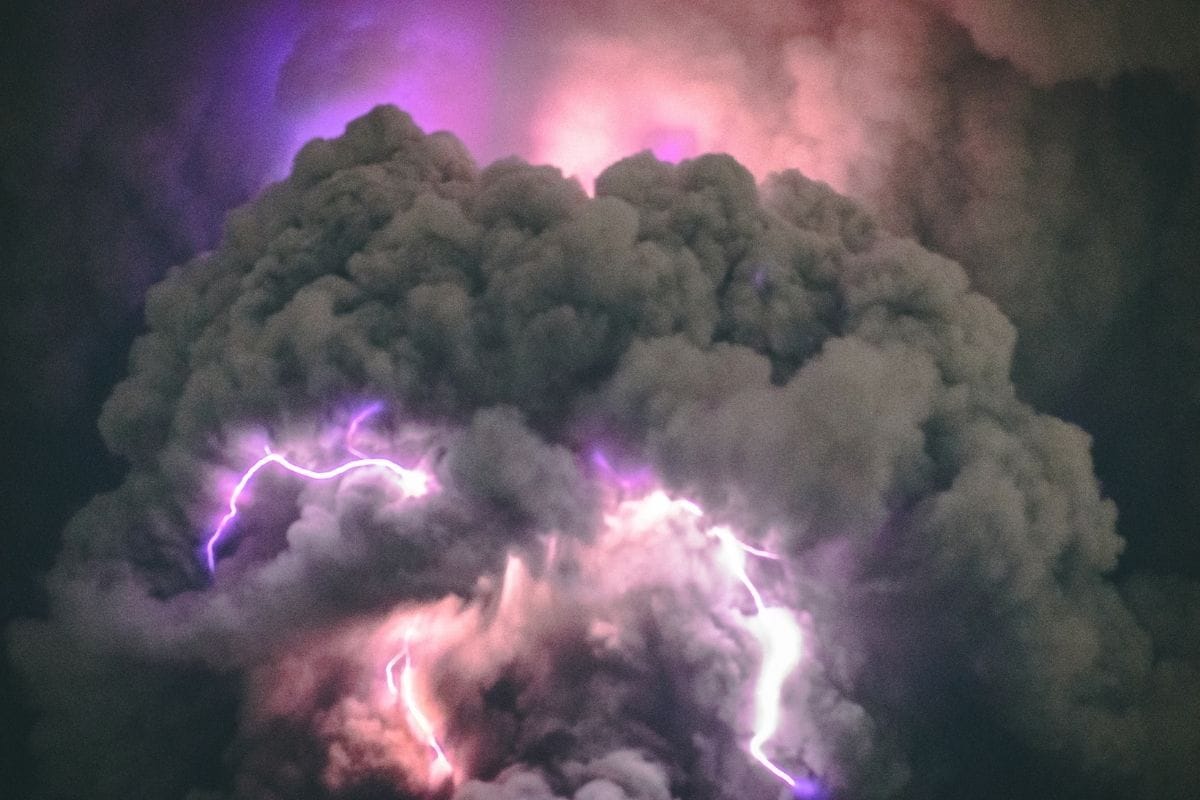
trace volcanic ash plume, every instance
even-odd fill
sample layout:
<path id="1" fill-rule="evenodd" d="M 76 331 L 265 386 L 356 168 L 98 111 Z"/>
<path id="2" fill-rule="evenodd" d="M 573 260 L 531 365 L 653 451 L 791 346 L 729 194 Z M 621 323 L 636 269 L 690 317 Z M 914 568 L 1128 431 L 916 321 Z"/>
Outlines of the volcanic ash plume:
<path id="1" fill-rule="evenodd" d="M 50 583 L 53 618 L 16 628 L 10 645 L 44 710 L 37 736 L 46 796 L 241 798 L 571 798 L 926 797 L 958 787 L 989 797 L 962 766 L 1060 776 L 1063 787 L 1115 787 L 1146 797 L 1186 796 L 1196 788 L 1196 651 L 1161 645 L 1186 626 L 1160 610 L 1189 593 L 1148 581 L 1129 588 L 1128 604 L 1105 579 L 1122 547 L 1093 475 L 1086 434 L 1018 402 L 1009 379 L 1014 329 L 953 262 L 883 233 L 858 206 L 792 171 L 761 184 L 729 156 L 705 156 L 671 166 L 643 152 L 600 173 L 594 199 L 554 169 L 505 160 L 480 171 L 450 134 L 425 135 L 398 109 L 383 106 L 350 124 L 343 138 L 309 142 L 288 178 L 230 216 L 220 247 L 174 270 L 147 300 L 148 327 L 101 419 L 107 444 L 131 465 L 127 480 L 77 515 Z"/>

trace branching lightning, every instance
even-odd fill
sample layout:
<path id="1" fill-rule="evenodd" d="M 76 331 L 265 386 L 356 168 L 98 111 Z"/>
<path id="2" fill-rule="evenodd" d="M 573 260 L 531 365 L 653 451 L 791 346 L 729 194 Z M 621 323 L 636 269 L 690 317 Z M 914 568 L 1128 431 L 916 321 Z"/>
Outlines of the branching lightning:
<path id="1" fill-rule="evenodd" d="M 432 486 L 432 476 L 421 468 L 408 468 L 388 458 L 366 455 L 353 446 L 353 437 L 362 422 L 382 407 L 377 403 L 368 407 L 355 416 L 347 430 L 345 441 L 347 450 L 356 457 L 326 470 L 316 470 L 294 463 L 282 454 L 272 452 L 268 446 L 265 450 L 265 455 L 243 472 L 230 494 L 226 512 L 214 529 L 205 544 L 206 565 L 210 574 L 215 574 L 217 546 L 239 513 L 239 501 L 257 474 L 265 468 L 274 464 L 295 475 L 314 481 L 327 481 L 361 469 L 380 469 L 390 473 L 397 478 L 398 484 L 405 497 L 412 498 L 428 495 Z"/>
<path id="2" fill-rule="evenodd" d="M 770 773 L 795 790 L 798 780 L 773 762 L 763 750 L 779 728 L 781 695 L 784 683 L 800 661 L 804 644 L 801 629 L 789 609 L 769 606 L 747 572 L 748 557 L 779 561 L 779 556 L 741 541 L 727 526 L 711 526 L 704 531 L 718 543 L 717 562 L 745 589 L 753 603 L 754 612 L 744 617 L 743 624 L 758 640 L 761 650 L 761 664 L 753 688 L 754 705 L 753 732 L 747 747 L 750 755 Z M 205 544 L 206 564 L 211 574 L 216 572 L 216 548 L 239 514 L 239 502 L 257 474 L 274 464 L 289 473 L 313 481 L 328 481 L 360 469 L 379 469 L 392 475 L 406 498 L 423 497 L 433 489 L 433 476 L 420 468 L 408 468 L 388 458 L 363 452 L 354 443 L 362 424 L 383 407 L 376 402 L 355 414 L 346 428 L 343 443 L 352 458 L 323 471 L 304 466 L 266 448 L 265 454 L 244 471 L 230 493 L 226 511 Z M 384 676 L 389 695 L 403 706 L 410 730 L 429 748 L 433 757 L 429 772 L 434 782 L 453 775 L 455 770 L 437 736 L 432 722 L 421 706 L 416 692 L 410 629 L 405 633 L 403 648 L 386 662 Z M 655 517 L 674 508 L 698 519 L 706 515 L 694 501 L 672 498 L 658 489 L 642 496 L 637 502 L 642 511 Z M 650 479 L 648 471 L 637 472 L 633 480 L 625 480 L 600 453 L 592 462 L 624 491 Z"/>

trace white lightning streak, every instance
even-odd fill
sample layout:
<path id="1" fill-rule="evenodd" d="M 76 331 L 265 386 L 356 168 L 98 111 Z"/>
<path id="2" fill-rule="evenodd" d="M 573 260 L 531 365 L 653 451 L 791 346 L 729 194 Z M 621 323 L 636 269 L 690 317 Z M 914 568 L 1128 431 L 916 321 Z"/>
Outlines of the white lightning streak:
<path id="1" fill-rule="evenodd" d="M 385 668 L 385 676 L 388 689 L 391 695 L 400 699 L 410 720 L 435 755 L 432 770 L 434 776 L 453 774 L 453 767 L 437 738 L 432 724 L 420 707 L 416 697 L 412 662 L 409 641 L 411 630 L 406 634 L 403 650 L 390 659 Z M 404 663 L 401 672 L 398 686 L 394 674 L 396 665 L 402 658 Z"/>
<path id="2" fill-rule="evenodd" d="M 748 747 L 752 756 L 769 771 L 790 787 L 796 787 L 796 780 L 770 760 L 763 751 L 763 746 L 777 731 L 780 718 L 780 700 L 784 681 L 800 661 L 803 644 L 802 632 L 788 609 L 767 606 L 746 570 L 746 555 L 775 560 L 779 557 L 739 541 L 728 528 L 714 527 L 708 532 L 720 541 L 723 562 L 750 594 L 756 609 L 755 616 L 746 620 L 746 627 L 758 638 L 762 651 L 762 662 L 755 690 L 755 715 L 754 732 Z"/>

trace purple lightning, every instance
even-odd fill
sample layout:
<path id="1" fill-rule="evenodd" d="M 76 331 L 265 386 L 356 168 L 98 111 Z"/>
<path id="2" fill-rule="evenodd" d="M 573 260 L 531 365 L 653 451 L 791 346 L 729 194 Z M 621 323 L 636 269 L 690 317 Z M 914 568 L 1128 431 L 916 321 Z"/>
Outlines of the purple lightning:
<path id="1" fill-rule="evenodd" d="M 347 428 L 345 436 L 345 442 L 346 448 L 351 454 L 361 458 L 368 458 L 366 454 L 356 448 L 353 443 L 355 437 L 361 424 L 367 419 L 379 412 L 383 407 L 382 402 L 374 402 L 361 410 L 353 417 Z"/>
<path id="2" fill-rule="evenodd" d="M 649 467 L 645 467 L 632 471 L 620 471 L 612 464 L 603 450 L 596 448 L 590 451 L 590 461 L 604 476 L 625 491 L 643 489 L 653 483 L 653 475 Z"/>
<path id="3" fill-rule="evenodd" d="M 266 454 L 252 465 L 243 473 L 230 494 L 225 515 L 221 519 L 205 544 L 206 565 L 210 574 L 215 574 L 216 556 L 215 549 L 239 512 L 238 502 L 254 477 L 262 470 L 272 464 L 276 464 L 292 474 L 315 481 L 331 480 L 356 470 L 370 468 L 382 469 L 396 476 L 400 487 L 406 498 L 423 497 L 431 491 L 432 475 L 419 468 L 407 468 L 388 458 L 375 456 L 368 456 L 354 448 L 351 440 L 358 427 L 365 419 L 379 410 L 383 405 L 375 403 L 357 414 L 348 427 L 345 440 L 347 449 L 356 458 L 326 470 L 316 470 L 296 464 L 283 455 L 273 452 L 267 446 Z"/>

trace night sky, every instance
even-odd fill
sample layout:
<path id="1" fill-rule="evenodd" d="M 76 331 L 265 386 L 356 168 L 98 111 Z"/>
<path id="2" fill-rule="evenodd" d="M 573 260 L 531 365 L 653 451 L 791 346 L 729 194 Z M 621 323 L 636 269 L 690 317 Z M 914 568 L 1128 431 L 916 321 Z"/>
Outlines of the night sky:
<path id="1" fill-rule="evenodd" d="M 189 554 L 203 491 L 180 487 L 211 465 L 240 463 L 236 429 L 282 430 L 326 404 L 381 395 L 448 432 L 448 467 L 466 498 L 482 498 L 505 512 L 473 555 L 428 556 L 426 571 L 403 562 L 422 602 L 453 592 L 494 569 L 542 521 L 555 531 L 587 523 L 591 500 L 565 464 L 584 457 L 598 430 L 665 481 L 719 506 L 735 493 L 752 525 L 795 525 L 786 542 L 829 656 L 821 668 L 839 701 L 823 756 L 833 797 L 1189 797 L 1200 791 L 1200 7 L 1189 1 L 860 0 L 832 3 L 9 3 L 0 19 L 0 262 L 9 287 L 4 293 L 0 612 L 9 651 L 0 680 L 0 784 L 14 797 L 277 797 L 271 762 L 299 762 L 326 741 L 292 720 L 275 737 L 249 728 L 253 709 L 269 707 L 260 685 L 293 658 L 294 641 L 238 650 L 259 619 L 225 642 L 201 624 L 160 642 L 150 605 L 204 593 L 206 578 Z M 261 303 L 253 313 L 280 326 L 323 330 L 316 311 L 288 318 L 284 302 L 311 289 L 319 306 L 324 272 L 342 274 L 411 316 L 389 328 L 357 316 L 334 334 L 273 344 L 216 324 L 202 338 L 191 316 Z M 86 671 L 31 678 L 37 664 L 92 653 L 85 607 L 96 590 L 95 614 L 128 613 L 131 646 L 121 640 Z M 687 765 L 702 758 L 672 729 L 650 744 L 675 795 L 724 797 L 717 779 Z M 357 224 L 377 231 L 400 209 L 439 234 L 413 245 L 396 225 L 394 249 L 414 273 L 403 279 L 384 276 Z M 448 129 L 462 145 L 417 133 L 404 116 L 380 111 L 335 149 L 310 153 L 281 194 L 256 201 L 310 138 L 335 136 L 378 103 L 393 103 L 426 133 Z M 132 378 L 129 351 L 141 333 L 267 377 L 228 384 L 149 346 Z M 354 621 L 384 607 L 377 596 L 272 611 L 300 630 Z M 430 795 L 370 778 L 331 787 L 328 773 L 290 788 L 292 797 L 408 797 Z M 650 767 L 614 753 L 565 771 L 552 796 Z M 510 764 L 533 770 L 556 757 L 546 748 L 513 755 L 485 736 L 477 759 L 488 782 Z M 627 276 L 643 242 L 679 256 L 657 282 Z M 509 273 L 491 265 L 518 231 L 537 268 Z M 539 302 L 578 311 L 578 328 L 521 317 Z M 336 170 L 371 169 L 390 158 L 410 170 L 337 185 Z M 551 797 L 484 782 L 460 798 Z M 137 715 L 108 725 L 95 722 L 144 686 Z M 490 452 L 528 460 L 528 470 L 487 477 Z M 95 587 L 137 575 L 138 601 L 112 598 Z M 156 740 L 110 770 L 105 748 Z M 279 278 L 245 279 L 266 252 L 279 259 Z M 145 319 L 147 290 L 183 264 Z M 786 233 L 764 233 L 747 220 L 777 215 Z M 329 633 L 328 653 L 352 648 L 353 632 Z M 492 331 L 493 342 L 457 340 L 458 328 Z M 472 300 L 469 312 L 443 288 L 457 280 Z M 362 354 L 372 346 L 393 354 L 389 371 Z M 623 794 L 576 797 L 660 797 L 619 780 Z M 94 714 L 47 713 L 66 704 L 95 705 Z M 304 231 L 299 243 L 280 243 L 289 225 Z M 264 544 L 243 558 L 275 558 Z"/>

